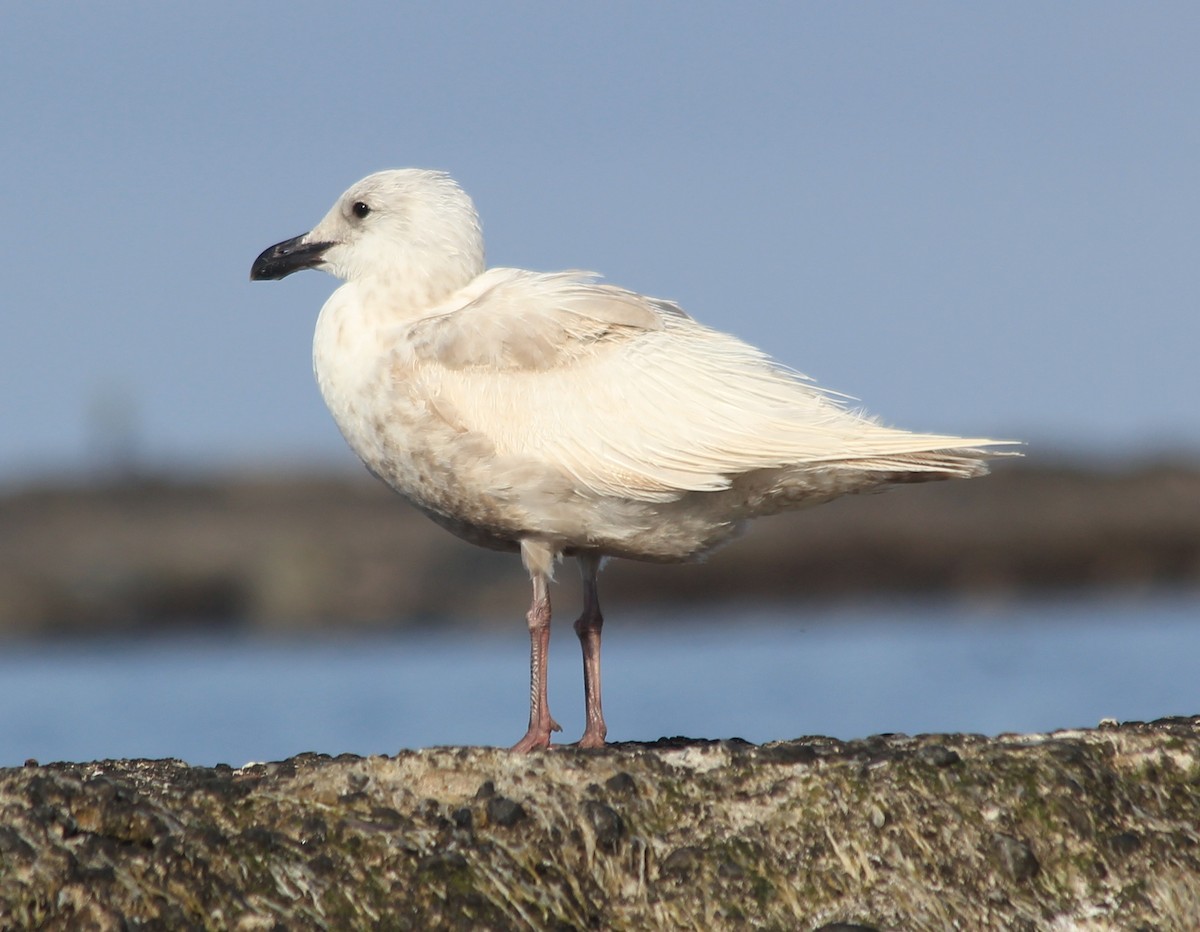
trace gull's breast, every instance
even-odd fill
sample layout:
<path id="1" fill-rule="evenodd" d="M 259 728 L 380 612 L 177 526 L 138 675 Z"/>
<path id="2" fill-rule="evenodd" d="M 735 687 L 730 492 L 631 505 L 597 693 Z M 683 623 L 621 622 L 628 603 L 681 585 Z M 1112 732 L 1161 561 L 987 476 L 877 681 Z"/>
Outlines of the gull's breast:
<path id="1" fill-rule="evenodd" d="M 539 521 L 531 507 L 547 484 L 547 476 L 513 474 L 512 464 L 503 462 L 488 439 L 455 423 L 452 413 L 430 391 L 405 343 L 405 327 L 364 314 L 361 307 L 349 307 L 340 288 L 321 311 L 314 338 L 314 373 L 324 401 L 345 440 L 370 471 L 438 523 L 472 543 L 508 550 Z"/>

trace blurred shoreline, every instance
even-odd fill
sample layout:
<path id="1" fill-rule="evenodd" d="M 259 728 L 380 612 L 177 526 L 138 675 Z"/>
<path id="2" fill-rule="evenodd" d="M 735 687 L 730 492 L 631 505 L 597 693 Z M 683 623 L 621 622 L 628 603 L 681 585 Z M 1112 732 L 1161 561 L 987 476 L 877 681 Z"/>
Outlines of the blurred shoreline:
<path id="1" fill-rule="evenodd" d="M 262 474 L 185 480 L 135 476 L 93 483 L 31 483 L 0 494 L 0 636 L 123 633 L 205 626 L 271 631 L 418 626 L 445 620 L 510 624 L 522 618 L 528 597 L 526 576 L 516 555 L 487 552 L 455 539 L 368 476 Z M 669 566 L 614 561 L 605 572 L 602 594 L 610 610 L 728 604 L 732 610 L 760 604 L 944 594 L 991 600 L 1083 591 L 1135 592 L 1171 587 L 1200 588 L 1200 465 L 1155 462 L 1102 471 L 1022 462 L 1003 464 L 987 479 L 916 486 L 844 499 L 809 510 L 756 521 L 744 536 L 697 565 Z M 577 573 L 569 560 L 553 593 L 559 616 L 573 618 L 578 608 Z"/>

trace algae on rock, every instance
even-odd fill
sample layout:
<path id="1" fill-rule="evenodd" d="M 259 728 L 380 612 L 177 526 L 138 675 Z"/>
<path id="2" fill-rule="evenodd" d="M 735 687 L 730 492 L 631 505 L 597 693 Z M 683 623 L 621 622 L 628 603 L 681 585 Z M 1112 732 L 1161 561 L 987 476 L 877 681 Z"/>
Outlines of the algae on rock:
<path id="1" fill-rule="evenodd" d="M 674 739 L 585 751 L 563 748 L 528 757 L 485 748 L 441 748 L 368 758 L 312 755 L 238 769 L 191 767 L 179 761 L 109 761 L 0 770 L 0 924 L 3 928 L 394 929 L 815 929 L 840 922 L 879 929 L 1197 928 L 1200 915 L 1200 722 L 1199 717 L 1040 735 L 886 735 L 849 743 L 816 737 L 763 745 Z"/>

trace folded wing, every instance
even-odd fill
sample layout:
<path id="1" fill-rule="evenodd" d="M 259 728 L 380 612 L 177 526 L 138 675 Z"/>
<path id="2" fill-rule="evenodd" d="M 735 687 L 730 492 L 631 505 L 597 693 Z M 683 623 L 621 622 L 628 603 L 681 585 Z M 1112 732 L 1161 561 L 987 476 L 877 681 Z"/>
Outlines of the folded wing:
<path id="1" fill-rule="evenodd" d="M 584 272 L 547 275 L 496 268 L 480 277 L 477 295 L 461 308 L 413 324 L 409 340 L 423 392 L 456 430 L 484 436 L 498 454 L 551 464 L 571 475 L 580 493 L 666 502 L 688 492 L 725 490 L 740 476 L 754 471 L 830 467 L 885 473 L 935 473 L 968 476 L 984 472 L 982 447 L 993 441 L 914 433 L 888 428 L 846 407 L 798 373 L 784 368 L 741 340 L 699 325 L 672 304 L 592 281 Z"/>

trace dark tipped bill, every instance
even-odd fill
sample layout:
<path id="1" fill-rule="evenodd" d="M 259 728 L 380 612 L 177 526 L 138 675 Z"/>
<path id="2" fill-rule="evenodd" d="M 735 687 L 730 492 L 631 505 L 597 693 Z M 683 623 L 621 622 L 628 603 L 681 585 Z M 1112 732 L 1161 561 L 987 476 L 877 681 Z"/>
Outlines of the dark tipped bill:
<path id="1" fill-rule="evenodd" d="M 317 266 L 321 263 L 324 252 L 334 244 L 329 242 L 306 242 L 307 233 L 271 246 L 260 254 L 253 263 L 250 275 L 251 280 L 279 280 L 296 271 Z"/>

